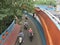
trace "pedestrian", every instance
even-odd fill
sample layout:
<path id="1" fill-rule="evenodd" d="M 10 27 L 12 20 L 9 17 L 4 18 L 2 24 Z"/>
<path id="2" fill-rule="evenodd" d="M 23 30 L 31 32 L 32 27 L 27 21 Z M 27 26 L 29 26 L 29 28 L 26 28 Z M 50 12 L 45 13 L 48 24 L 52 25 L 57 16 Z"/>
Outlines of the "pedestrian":
<path id="1" fill-rule="evenodd" d="M 29 38 L 31 42 L 33 38 L 33 32 L 31 28 L 27 31 L 29 32 Z"/>
<path id="2" fill-rule="evenodd" d="M 33 18 L 34 16 L 35 12 L 34 14 L 33 12 Z"/>

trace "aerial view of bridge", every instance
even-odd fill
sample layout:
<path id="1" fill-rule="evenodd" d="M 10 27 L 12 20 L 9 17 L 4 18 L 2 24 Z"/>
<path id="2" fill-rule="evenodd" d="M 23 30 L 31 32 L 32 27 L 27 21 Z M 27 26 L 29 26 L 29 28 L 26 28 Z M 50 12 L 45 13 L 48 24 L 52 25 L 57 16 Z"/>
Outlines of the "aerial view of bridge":
<path id="1" fill-rule="evenodd" d="M 7 24 L 8 26 L 8 21 L 11 21 L 11 22 L 8 27 L 7 27 L 5 31 L 2 31 L 4 32 L 0 34 L 0 45 L 19 45 L 18 38 L 18 36 L 21 30 L 23 31 L 24 35 L 24 40 L 22 44 L 20 45 L 60 45 L 60 11 L 59 13 L 60 9 L 59 11 L 60 7 L 58 10 L 57 8 L 58 11 L 55 10 L 57 9 L 53 6 L 49 5 L 35 5 L 34 8 L 34 13 L 30 12 L 27 12 L 29 11 L 25 9 L 27 8 L 24 4 L 23 6 L 19 7 L 17 5 L 17 3 L 15 3 L 16 7 L 15 6 L 14 10 L 14 14 L 17 14 L 13 16 L 15 17 L 14 18 L 13 21 L 12 18 L 8 17 L 9 18 L 12 19 L 11 20 L 7 20 Z M 28 32 L 29 28 L 31 28 L 33 32 L 33 36 L 32 43 L 29 39 L 29 33 Z M 23 8 L 22 12 L 20 13 L 23 13 L 21 17 L 19 18 L 18 19 L 19 16 L 16 15 L 19 14 L 15 12 L 18 12 L 20 10 L 18 9 L 21 8 L 20 11 L 22 8 L 21 7 L 23 7 Z M 25 31 L 24 27 L 24 22 L 28 22 L 28 27 Z M 13 12 L 10 8 L 10 11 L 12 11 L 8 13 L 10 14 L 12 12 Z M 8 18 L 6 16 L 5 18 L 2 19 Z M 30 10 L 32 11 L 31 8 Z M 3 24 L 6 22 L 2 23 Z M 59 4 L 58 2 L 57 4 Z M 59 7 L 58 5 L 57 7 Z M 13 8 L 12 6 L 11 8 Z M 27 16 L 27 20 L 26 18 Z"/>

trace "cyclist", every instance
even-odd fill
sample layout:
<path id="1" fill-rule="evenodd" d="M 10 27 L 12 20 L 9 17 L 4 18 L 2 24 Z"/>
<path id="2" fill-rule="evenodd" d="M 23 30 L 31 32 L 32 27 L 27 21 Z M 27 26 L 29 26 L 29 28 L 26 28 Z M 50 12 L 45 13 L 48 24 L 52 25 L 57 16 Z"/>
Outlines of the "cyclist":
<path id="1" fill-rule="evenodd" d="M 24 23 L 24 29 L 27 30 L 28 26 L 28 22 L 26 20 Z"/>
<path id="2" fill-rule="evenodd" d="M 24 42 L 24 34 L 22 30 L 21 29 L 19 35 L 18 33 L 18 38 L 21 37 L 22 37 L 22 42 Z"/>

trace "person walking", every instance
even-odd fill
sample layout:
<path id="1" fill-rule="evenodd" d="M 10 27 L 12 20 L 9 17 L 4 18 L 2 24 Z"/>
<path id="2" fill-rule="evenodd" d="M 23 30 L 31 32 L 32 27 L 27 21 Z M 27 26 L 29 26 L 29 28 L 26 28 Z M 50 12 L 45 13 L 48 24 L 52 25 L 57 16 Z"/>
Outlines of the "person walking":
<path id="1" fill-rule="evenodd" d="M 29 38 L 31 42 L 33 38 L 33 32 L 31 28 L 27 31 L 29 32 Z"/>

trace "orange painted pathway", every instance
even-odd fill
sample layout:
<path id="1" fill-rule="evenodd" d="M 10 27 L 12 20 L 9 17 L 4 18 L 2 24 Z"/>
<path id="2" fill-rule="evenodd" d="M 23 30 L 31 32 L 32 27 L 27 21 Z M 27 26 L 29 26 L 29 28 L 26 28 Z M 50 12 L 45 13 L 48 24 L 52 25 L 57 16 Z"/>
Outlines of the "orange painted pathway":
<path id="1" fill-rule="evenodd" d="M 46 39 L 47 45 L 60 45 L 60 32 L 56 26 L 52 21 L 44 12 L 40 10 L 38 13 L 36 10 L 36 13 L 40 20 L 44 30 L 44 32 Z"/>
<path id="2" fill-rule="evenodd" d="M 15 25 L 15 26 L 9 37 L 7 38 L 4 44 L 5 45 L 14 45 L 16 41 L 18 33 L 19 33 L 20 29 L 20 25 L 16 24 Z"/>

